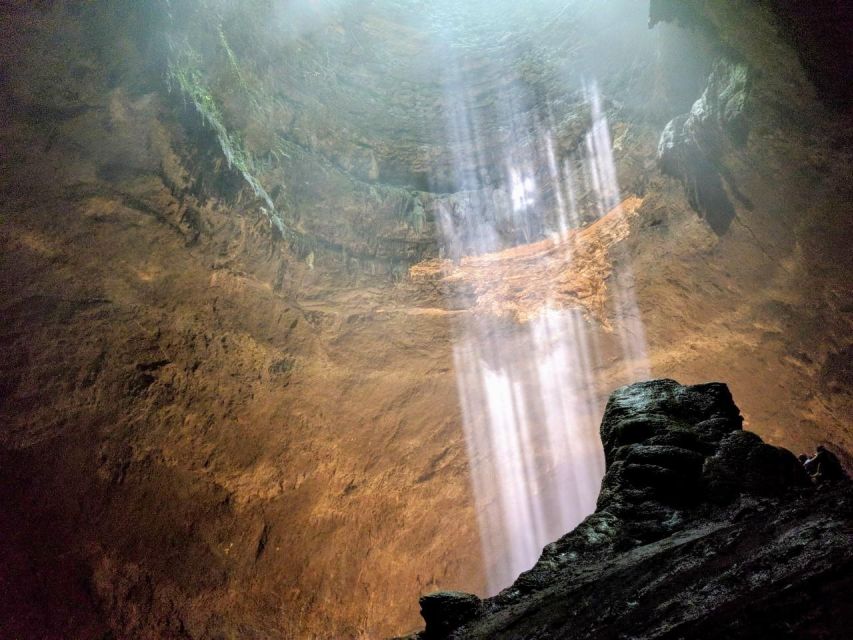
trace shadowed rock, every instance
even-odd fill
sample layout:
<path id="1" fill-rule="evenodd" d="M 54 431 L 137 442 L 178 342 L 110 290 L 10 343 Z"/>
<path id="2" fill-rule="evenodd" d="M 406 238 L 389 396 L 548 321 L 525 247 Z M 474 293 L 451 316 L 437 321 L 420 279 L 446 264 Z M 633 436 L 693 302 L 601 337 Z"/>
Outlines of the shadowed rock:
<path id="1" fill-rule="evenodd" d="M 421 613 L 426 623 L 424 638 L 443 638 L 450 632 L 474 618 L 480 612 L 481 602 L 477 596 L 468 593 L 451 591 L 442 591 L 426 595 L 420 599 Z"/>
<path id="2" fill-rule="evenodd" d="M 741 430 L 743 421 L 726 385 L 719 383 L 685 386 L 671 380 L 655 380 L 619 388 L 609 399 L 600 428 L 607 466 L 596 510 L 573 531 L 545 548 L 537 564 L 498 596 L 482 601 L 471 595 L 438 593 L 421 600 L 427 630 L 414 638 L 766 638 L 801 638 L 806 630 L 815 637 L 840 638 L 853 619 L 845 594 L 853 584 L 853 547 L 850 543 L 853 503 L 849 479 L 816 489 L 792 452 L 766 444 L 756 434 Z"/>

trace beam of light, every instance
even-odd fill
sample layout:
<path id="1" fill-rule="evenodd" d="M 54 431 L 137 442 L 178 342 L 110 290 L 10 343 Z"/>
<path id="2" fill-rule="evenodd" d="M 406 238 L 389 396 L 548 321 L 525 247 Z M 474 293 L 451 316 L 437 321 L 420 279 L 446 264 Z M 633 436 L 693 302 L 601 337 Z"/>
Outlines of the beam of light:
<path id="1" fill-rule="evenodd" d="M 580 311 L 547 304 L 542 312 L 524 324 L 507 331 L 506 322 L 482 313 L 463 316 L 455 327 L 454 359 L 489 594 L 498 592 L 535 563 L 544 545 L 575 527 L 594 507 L 604 470 L 603 455 L 597 428 L 599 410 L 594 378 L 603 360 L 594 330 Z M 485 160 L 487 143 L 481 118 L 463 74 L 450 65 L 445 90 L 448 142 L 453 150 L 457 180 L 464 194 L 439 205 L 438 217 L 442 253 L 457 262 L 464 255 L 496 251 L 545 236 L 563 238 L 591 213 L 582 209 L 578 193 L 593 194 L 586 207 L 599 217 L 619 206 L 620 194 L 608 125 L 597 84 L 589 82 L 584 93 L 592 124 L 572 157 L 559 157 L 551 122 L 544 122 L 515 97 L 507 96 L 500 117 L 511 134 L 500 150 L 505 163 L 502 185 L 483 186 L 470 171 Z M 625 381 L 648 376 L 642 323 L 633 294 L 631 274 L 623 265 L 607 287 L 613 302 L 614 324 Z"/>

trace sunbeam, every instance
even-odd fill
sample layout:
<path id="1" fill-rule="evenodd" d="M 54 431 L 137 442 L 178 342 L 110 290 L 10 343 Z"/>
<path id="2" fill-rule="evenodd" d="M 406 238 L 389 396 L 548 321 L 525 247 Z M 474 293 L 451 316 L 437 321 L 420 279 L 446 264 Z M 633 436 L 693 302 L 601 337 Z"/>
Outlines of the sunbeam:
<path id="1" fill-rule="evenodd" d="M 546 543 L 574 527 L 593 510 L 604 466 L 596 425 L 597 404 L 592 383 L 600 356 L 587 319 L 579 309 L 561 308 L 546 298 L 541 309 L 528 318 L 522 334 L 507 335 L 498 316 L 465 316 L 455 324 L 454 360 L 489 590 L 492 594 L 507 586 L 518 573 L 531 567 Z M 551 130 L 507 95 L 501 125 L 510 132 L 499 152 L 505 160 L 503 183 L 490 188 L 470 175 L 470 167 L 481 163 L 483 143 L 479 117 L 463 73 L 451 66 L 446 79 L 445 98 L 450 106 L 446 132 L 449 146 L 456 150 L 457 180 L 466 187 L 469 203 L 460 213 L 440 204 L 440 244 L 444 253 L 458 262 L 466 254 L 492 253 L 548 236 L 559 244 L 580 221 L 576 191 L 592 191 L 596 218 L 620 207 L 620 195 L 607 120 L 601 106 L 602 98 L 596 82 L 588 82 L 583 93 L 591 118 L 580 158 L 557 158 Z M 648 377 L 644 331 L 632 289 L 631 274 L 624 269 L 609 284 L 614 331 L 618 334 L 626 380 Z M 585 184 L 577 184 L 571 165 L 579 160 Z M 545 165 L 548 172 L 537 177 L 534 167 Z M 508 202 L 508 212 L 499 206 Z"/>

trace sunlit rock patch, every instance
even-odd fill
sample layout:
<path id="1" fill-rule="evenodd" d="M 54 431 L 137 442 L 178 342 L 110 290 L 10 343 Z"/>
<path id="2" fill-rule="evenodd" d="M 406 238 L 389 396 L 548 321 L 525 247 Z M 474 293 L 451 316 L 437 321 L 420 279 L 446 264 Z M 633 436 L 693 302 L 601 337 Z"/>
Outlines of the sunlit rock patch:
<path id="1" fill-rule="evenodd" d="M 412 265 L 409 272 L 414 280 L 433 280 L 445 285 L 462 298 L 471 300 L 470 312 L 487 313 L 521 322 L 527 322 L 546 308 L 582 308 L 591 318 L 608 328 L 612 328 L 607 316 L 607 281 L 612 272 L 614 252 L 631 231 L 632 219 L 637 216 L 644 200 L 631 196 L 592 225 L 568 231 L 565 236 L 550 237 L 538 242 L 520 245 L 492 253 L 463 257 L 457 264 L 448 259 L 436 259 Z"/>

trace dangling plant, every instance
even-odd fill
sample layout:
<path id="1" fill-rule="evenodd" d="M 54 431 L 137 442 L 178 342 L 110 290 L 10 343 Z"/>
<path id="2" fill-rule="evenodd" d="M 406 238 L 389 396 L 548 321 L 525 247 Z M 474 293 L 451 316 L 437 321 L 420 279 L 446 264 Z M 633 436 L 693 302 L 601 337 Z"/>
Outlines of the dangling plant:
<path id="1" fill-rule="evenodd" d="M 255 176 L 253 159 L 236 132 L 230 132 L 225 126 L 222 111 L 208 86 L 202 67 L 202 57 L 188 42 L 177 42 L 169 37 L 170 54 L 167 69 L 167 83 L 169 90 L 178 90 L 185 101 L 190 102 L 195 110 L 201 117 L 204 124 L 212 129 L 229 168 L 238 171 L 255 196 L 263 200 L 265 206 L 261 208 L 272 224 L 282 236 L 286 236 L 286 230 L 272 199 Z M 220 41 L 237 76 L 242 80 L 236 60 L 220 25 L 219 29 Z"/>

